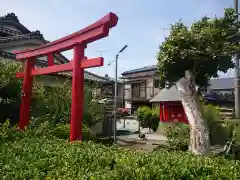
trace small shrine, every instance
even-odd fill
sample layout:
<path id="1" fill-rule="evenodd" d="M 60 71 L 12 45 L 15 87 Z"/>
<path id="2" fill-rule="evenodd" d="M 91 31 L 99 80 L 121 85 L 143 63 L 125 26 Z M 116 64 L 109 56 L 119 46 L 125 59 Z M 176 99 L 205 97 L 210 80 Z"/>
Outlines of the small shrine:
<path id="1" fill-rule="evenodd" d="M 150 103 L 158 104 L 160 108 L 160 122 L 164 123 L 167 122 L 179 122 L 183 123 L 188 124 L 188 120 L 183 108 L 182 104 L 181 99 L 177 90 L 176 85 L 174 85 L 169 88 L 165 88 L 160 91 L 151 101 L 150 99 Z"/>

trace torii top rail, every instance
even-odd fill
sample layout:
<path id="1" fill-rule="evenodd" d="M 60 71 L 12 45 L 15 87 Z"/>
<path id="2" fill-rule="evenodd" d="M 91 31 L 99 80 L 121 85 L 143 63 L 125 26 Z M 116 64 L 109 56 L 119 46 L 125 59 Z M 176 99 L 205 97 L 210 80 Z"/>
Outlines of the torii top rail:
<path id="1" fill-rule="evenodd" d="M 19 78 L 24 78 L 23 82 L 22 91 L 22 101 L 20 111 L 19 128 L 22 129 L 26 127 L 29 121 L 29 111 L 31 98 L 33 78 L 34 75 L 40 75 L 54 73 L 64 71 L 72 71 L 72 96 L 71 111 L 70 134 L 70 141 L 78 140 L 82 140 L 82 123 L 83 113 L 84 91 L 84 68 L 88 68 L 92 67 L 103 66 L 103 59 L 102 57 L 90 59 L 86 59 L 84 55 L 84 50 L 87 46 L 87 44 L 105 37 L 108 36 L 111 27 L 117 26 L 118 18 L 114 13 L 109 13 L 100 20 L 85 28 L 79 31 L 67 36 L 57 40 L 40 46 L 36 48 L 19 51 L 14 51 L 17 60 L 25 60 L 25 65 L 24 72 L 19 72 L 15 75 Z M 73 60 L 66 64 L 54 65 L 54 55 L 63 51 L 69 50 L 73 48 Z M 36 57 L 47 56 L 48 67 L 35 69 Z"/>

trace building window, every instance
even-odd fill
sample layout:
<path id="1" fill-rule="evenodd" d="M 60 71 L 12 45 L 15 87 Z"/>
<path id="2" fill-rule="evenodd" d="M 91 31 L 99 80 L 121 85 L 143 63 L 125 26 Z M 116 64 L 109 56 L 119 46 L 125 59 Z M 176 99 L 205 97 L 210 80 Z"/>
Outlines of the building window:
<path id="1" fill-rule="evenodd" d="M 132 84 L 132 89 L 133 97 L 139 97 L 144 98 L 145 96 L 146 89 L 144 81 L 143 83 Z"/>
<path id="2" fill-rule="evenodd" d="M 145 87 L 145 83 L 140 83 L 139 86 L 140 89 L 139 96 L 143 98 L 145 97 L 146 88 Z"/>
<path id="3" fill-rule="evenodd" d="M 112 97 L 113 93 L 113 87 L 111 86 L 105 86 L 104 89 L 104 95 L 111 95 Z"/>
<path id="4" fill-rule="evenodd" d="M 140 89 L 139 84 L 132 84 L 132 92 L 134 97 L 139 97 L 140 95 Z"/>
<path id="5" fill-rule="evenodd" d="M 102 88 L 94 88 L 92 91 L 93 98 L 94 97 L 101 97 L 102 95 Z"/>

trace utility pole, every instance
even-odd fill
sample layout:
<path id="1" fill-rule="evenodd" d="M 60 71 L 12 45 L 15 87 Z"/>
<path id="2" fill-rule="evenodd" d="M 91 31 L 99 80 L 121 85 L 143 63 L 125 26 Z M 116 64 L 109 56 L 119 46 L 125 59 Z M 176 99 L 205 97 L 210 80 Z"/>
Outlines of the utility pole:
<path id="1" fill-rule="evenodd" d="M 236 52 L 235 59 L 235 74 L 236 72 L 235 77 L 235 116 L 237 119 L 240 118 L 240 78 L 239 61 L 239 54 L 240 53 Z M 234 0 L 234 4 L 236 16 L 236 21 L 238 22 L 239 20 L 238 15 L 239 17 L 238 10 L 238 0 Z"/>
<path id="2" fill-rule="evenodd" d="M 125 45 L 116 55 L 115 60 L 114 60 L 107 64 L 110 65 L 114 62 L 115 62 L 115 82 L 114 86 L 115 84 L 114 91 L 114 110 L 113 125 L 113 137 L 114 143 L 115 145 L 117 141 L 116 138 L 116 133 L 117 129 L 116 125 L 117 107 L 117 91 L 118 93 L 117 89 L 118 85 L 117 87 L 118 83 L 118 62 L 119 54 L 123 52 L 128 46 L 129 45 Z"/>

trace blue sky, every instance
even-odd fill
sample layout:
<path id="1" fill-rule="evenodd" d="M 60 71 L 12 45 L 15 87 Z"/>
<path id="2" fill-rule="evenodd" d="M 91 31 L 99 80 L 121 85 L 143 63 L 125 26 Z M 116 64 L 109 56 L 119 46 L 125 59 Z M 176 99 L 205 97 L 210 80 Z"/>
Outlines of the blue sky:
<path id="1" fill-rule="evenodd" d="M 157 64 L 156 55 L 159 46 L 167 34 L 169 25 L 181 19 L 187 24 L 189 24 L 205 15 L 211 16 L 223 14 L 225 8 L 233 6 L 233 0 L 147 0 L 67 0 L 44 0 L 38 1 L 34 0 L 1 0 L 0 7 L 0 16 L 13 12 L 17 15 L 21 23 L 31 30 L 40 30 L 46 39 L 51 41 L 67 35 L 79 30 L 84 27 L 99 19 L 108 13 L 113 12 L 117 14 L 119 18 L 118 25 L 112 29 L 108 37 L 93 43 L 88 46 L 86 53 L 87 57 L 96 57 L 102 55 L 105 59 L 104 67 L 89 69 L 90 71 L 100 75 L 108 74 L 113 77 L 114 75 L 114 65 L 108 66 L 107 64 L 115 58 L 115 53 L 127 43 L 128 47 L 121 55 L 119 59 L 119 75 L 124 71 L 149 65 Z M 67 52 L 66 55 L 70 60 L 72 57 L 71 52 Z M 98 51 L 107 51 L 102 53 Z"/>

